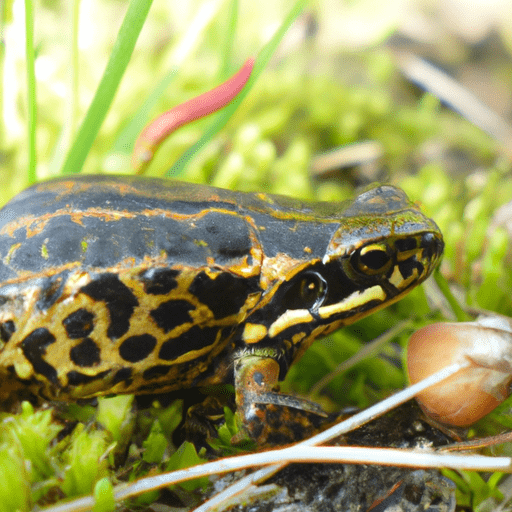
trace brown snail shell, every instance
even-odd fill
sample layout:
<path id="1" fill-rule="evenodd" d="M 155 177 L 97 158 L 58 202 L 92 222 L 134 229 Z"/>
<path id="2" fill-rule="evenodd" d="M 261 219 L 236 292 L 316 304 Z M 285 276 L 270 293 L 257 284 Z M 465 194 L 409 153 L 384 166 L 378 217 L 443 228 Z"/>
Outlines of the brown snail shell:
<path id="1" fill-rule="evenodd" d="M 467 426 L 475 422 L 490 412 L 503 402 L 510 394 L 509 386 L 512 381 L 512 330 L 508 319 L 500 317 L 488 317 L 476 322 L 432 324 L 417 331 L 411 336 L 408 347 L 407 360 L 409 380 L 413 384 L 454 363 L 470 363 L 469 367 L 464 368 L 444 381 L 425 390 L 416 397 L 423 410 L 430 416 L 440 422 L 455 426 Z"/>

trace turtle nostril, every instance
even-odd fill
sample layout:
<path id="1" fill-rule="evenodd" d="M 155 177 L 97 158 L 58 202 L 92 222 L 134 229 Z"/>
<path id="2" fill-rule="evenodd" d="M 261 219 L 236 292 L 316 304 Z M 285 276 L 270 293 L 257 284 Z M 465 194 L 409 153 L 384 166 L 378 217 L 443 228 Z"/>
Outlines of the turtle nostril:
<path id="1" fill-rule="evenodd" d="M 422 235 L 420 243 L 420 247 L 423 248 L 423 257 L 431 259 L 436 259 L 441 256 L 444 248 L 444 243 L 441 237 L 437 236 L 433 232 L 429 232 Z"/>
<path id="2" fill-rule="evenodd" d="M 435 240 L 434 234 L 430 232 L 423 234 L 421 240 L 421 247 L 423 248 L 427 248 L 431 247 Z"/>

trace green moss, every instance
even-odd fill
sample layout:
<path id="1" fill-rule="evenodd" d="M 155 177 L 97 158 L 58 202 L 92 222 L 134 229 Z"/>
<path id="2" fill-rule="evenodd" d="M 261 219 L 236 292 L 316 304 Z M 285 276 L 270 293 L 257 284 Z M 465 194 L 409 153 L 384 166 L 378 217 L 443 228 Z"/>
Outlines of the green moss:
<path id="1" fill-rule="evenodd" d="M 107 478 L 102 478 L 96 482 L 94 488 L 94 492 L 95 504 L 91 512 L 113 512 L 116 508 L 116 506 L 112 484 L 110 482 Z"/>
<path id="2" fill-rule="evenodd" d="M 3 442 L 0 446 L 0 512 L 7 512 L 18 511 L 22 512 L 29 511 L 31 508 L 30 488 L 31 478 L 25 467 L 25 460 L 17 447 L 9 446 Z"/>
<path id="3" fill-rule="evenodd" d="M 62 455 L 66 468 L 61 487 L 64 493 L 69 497 L 89 494 L 93 491 L 95 483 L 100 479 L 106 477 L 108 468 L 107 452 L 108 440 L 106 433 L 101 431 L 87 432 L 81 423 L 79 424 L 69 440 L 69 444 Z"/>
<path id="4" fill-rule="evenodd" d="M 158 420 L 154 421 L 149 435 L 143 443 L 143 447 L 144 451 L 143 456 L 143 460 L 148 463 L 158 463 L 162 460 L 167 449 L 169 443 L 166 436 L 165 436 Z"/>
<path id="5" fill-rule="evenodd" d="M 206 462 L 206 460 L 198 455 L 193 444 L 185 441 L 170 458 L 166 466 L 166 471 L 172 471 L 193 466 Z M 210 483 L 208 478 L 199 478 L 197 479 L 185 482 L 179 485 L 186 490 L 192 491 L 200 487 L 205 489 Z"/>
<path id="6" fill-rule="evenodd" d="M 355 186 L 378 179 L 399 185 L 434 218 L 444 234 L 446 247 L 441 269 L 462 303 L 512 316 L 510 297 L 512 277 L 509 233 L 505 226 L 491 226 L 495 209 L 512 199 L 512 182 L 508 176 L 510 165 L 489 136 L 440 104 L 436 98 L 412 88 L 401 78 L 394 55 L 384 47 L 326 57 L 305 46 L 283 55 L 262 72 L 246 100 L 221 132 L 213 134 L 183 169 L 181 177 L 190 181 L 339 202 L 353 195 Z M 72 404 L 64 408 L 36 410 L 25 402 L 19 414 L 4 415 L 0 427 L 0 511 L 30 510 L 64 495 L 68 497 L 95 492 L 97 511 L 113 510 L 112 482 L 198 462 L 198 455 L 187 445 L 173 456 L 172 434 L 181 420 L 181 402 L 136 413 L 131 396 L 99 400 L 98 408 Z M 238 33 L 232 25 L 226 35 L 226 13 L 219 13 L 199 35 L 204 45 L 170 70 L 169 59 L 180 45 L 186 24 L 165 10 L 151 13 L 148 27 L 104 125 L 89 152 L 84 168 L 86 172 L 130 172 L 126 149 L 147 118 L 216 85 L 224 73 L 231 73 L 248 55 L 260 51 L 260 28 L 248 24 Z M 398 304 L 314 344 L 302 360 L 291 369 L 282 390 L 307 394 L 315 383 L 376 336 L 407 317 L 415 328 L 443 315 L 433 309 L 422 290 L 417 290 Z M 43 53 L 55 45 L 59 51 L 45 55 L 55 65 L 54 77 L 38 82 L 38 178 L 46 177 L 56 153 L 67 151 L 60 138 L 72 132 L 84 114 L 80 111 L 63 129 L 63 97 L 55 92 L 66 79 L 70 64 L 62 58 L 67 42 L 58 37 L 44 4 L 35 13 Z M 403 374 L 391 361 L 400 359 L 399 352 L 388 346 L 383 356 L 368 359 L 335 378 L 322 397 L 324 405 L 334 410 L 345 405 L 366 406 L 405 384 Z M 16 106 L 15 118 L 0 133 L 10 135 L 0 157 L 1 182 L 0 203 L 4 203 L 27 184 L 28 176 L 19 171 L 28 167 L 26 131 L 16 129 L 27 120 L 21 92 L 10 102 Z M 383 146 L 383 155 L 374 170 L 343 169 L 330 180 L 311 180 L 309 166 L 315 154 L 365 139 L 378 141 Z M 201 137 L 211 120 L 202 120 L 177 132 L 159 151 L 148 173 L 160 176 Z M 80 98 L 92 97 L 105 61 L 100 52 L 84 49 L 81 55 Z M 487 497 L 498 497 L 493 487 L 475 477 L 458 477 L 461 504 L 477 504 Z M 476 433 L 498 430 L 503 425 L 511 429 L 508 404 L 475 427 Z M 237 430 L 230 414 L 221 430 L 219 447 L 225 448 Z M 66 17 L 64 4 L 52 3 L 52 16 Z M 173 26 L 162 39 L 161 16 Z M 99 45 L 107 51 L 111 43 L 111 29 Z M 233 45 L 218 42 L 219 35 L 236 38 Z M 113 18 L 102 11 L 95 16 L 95 23 Z M 411 326 L 394 340 L 403 346 Z M 139 504 L 150 503 L 159 493 L 140 498 Z M 149 111 L 135 113 L 146 97 Z M 123 7 L 109 2 L 100 2 L 102 9 Z M 23 75 L 17 76 L 20 91 L 24 91 Z M 18 248 L 14 246 L 5 259 L 12 258 Z M 88 242 L 82 242 L 82 251 L 88 251 Z M 62 440 L 56 436 L 65 428 Z"/>
<path id="7" fill-rule="evenodd" d="M 112 440 L 126 447 L 126 442 L 130 437 L 134 427 L 135 418 L 132 412 L 133 395 L 121 395 L 111 398 L 100 398 L 98 401 L 98 407 L 96 415 L 96 421 L 106 429 L 110 433 Z"/>
<path id="8" fill-rule="evenodd" d="M 52 452 L 50 446 L 60 427 L 52 422 L 52 411 L 48 409 L 35 412 L 32 406 L 27 402 L 23 402 L 21 414 L 3 419 L 0 432 L 2 443 L 15 449 L 23 461 L 30 461 L 29 472 L 31 482 L 37 482 L 49 477 L 53 474 Z"/>

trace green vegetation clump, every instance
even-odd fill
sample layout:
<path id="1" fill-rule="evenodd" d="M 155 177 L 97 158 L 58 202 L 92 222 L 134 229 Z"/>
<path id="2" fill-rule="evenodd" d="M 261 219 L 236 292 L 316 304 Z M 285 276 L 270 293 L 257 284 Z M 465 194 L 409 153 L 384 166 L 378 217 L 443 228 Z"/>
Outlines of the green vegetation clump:
<path id="1" fill-rule="evenodd" d="M 462 305 L 512 316 L 510 235 L 505 222 L 493 225 L 495 210 L 512 199 L 512 181 L 504 179 L 511 169 L 493 140 L 457 114 L 443 107 L 434 96 L 414 89 L 402 78 L 390 48 L 378 44 L 357 54 L 340 51 L 330 56 L 316 51 L 307 37 L 292 53 L 280 53 L 268 62 L 263 58 L 276 48 L 262 45 L 262 19 L 256 16 L 252 27 L 236 27 L 238 2 L 226 2 L 203 27 L 195 17 L 154 5 L 113 103 L 96 106 L 106 121 L 86 134 L 91 146 L 84 163 L 70 169 L 70 162 L 80 162 L 78 128 L 106 64 L 115 29 L 108 23 L 124 3 L 98 2 L 104 12 L 91 15 L 83 2 L 81 11 L 68 12 L 65 2 L 46 2 L 35 10 L 36 41 L 33 50 L 37 64 L 47 62 L 46 73 L 37 74 L 37 95 L 25 100 L 24 74 L 9 66 L 15 35 L 7 33 L 5 53 L 0 53 L 2 79 L 10 72 L 18 89 L 2 91 L 0 141 L 1 205 L 29 183 L 31 174 L 19 171 L 32 168 L 38 181 L 61 173 L 63 169 L 92 173 L 130 173 L 129 156 L 135 137 L 150 118 L 215 86 L 234 72 L 248 56 L 260 52 L 258 76 L 246 98 L 221 130 L 222 112 L 183 127 L 161 146 L 147 173 L 159 177 L 171 170 L 173 178 L 222 187 L 282 194 L 313 200 L 343 201 L 370 181 L 386 181 L 398 185 L 436 221 L 445 235 L 446 248 L 441 270 Z M 0 512 L 26 511 L 85 494 L 96 495 L 96 512 L 114 510 L 113 485 L 152 473 L 189 466 L 202 460 L 191 444 L 173 445 L 172 435 L 181 420 L 181 402 L 137 412 L 132 397 L 100 398 L 98 406 L 70 404 L 36 409 L 24 401 L 15 414 L 3 413 L 0 425 Z M 291 369 L 282 389 L 306 395 L 318 381 L 384 331 L 403 321 L 403 331 L 375 357 L 364 360 L 336 377 L 316 397 L 328 411 L 347 405 L 366 407 L 405 385 L 404 371 L 395 364 L 410 333 L 429 322 L 450 318 L 451 312 L 430 282 L 393 306 L 314 344 L 303 359 Z M 312 160 L 320 153 L 366 140 L 379 142 L 381 154 L 375 163 L 331 170 L 330 177 L 312 178 Z M 474 505 L 495 494 L 498 477 L 485 481 L 479 475 L 458 479 L 461 503 Z M 83 34 L 86 50 L 66 46 L 63 36 L 55 33 L 55 19 L 63 18 L 76 30 L 80 16 L 92 32 Z M 475 427 L 474 433 L 494 433 L 504 426 L 511 429 L 508 404 Z M 215 448 L 226 450 L 235 428 L 230 413 Z M 70 69 L 78 78 L 70 90 L 69 102 L 62 99 L 62 86 Z M 12 2 L 7 2 L 2 25 L 8 29 L 20 22 L 11 12 Z M 184 46 L 187 28 L 197 23 L 196 44 L 191 51 Z M 182 487 L 197 499 L 208 483 L 201 480 Z M 468 168 L 455 173 L 448 155 L 461 155 Z M 143 496 L 128 507 L 140 507 L 158 498 L 158 492 Z M 285 30 L 286 9 L 277 8 L 273 16 Z M 121 36 L 135 44 L 134 27 L 121 29 Z M 185 154 L 203 135 L 204 142 L 191 158 Z M 29 159 L 28 140 L 34 139 L 36 161 Z M 37 106 L 37 120 L 30 125 L 27 112 Z M 95 43 L 87 42 L 95 28 L 100 35 Z M 123 75 L 122 63 L 116 63 L 112 72 Z M 305 3 L 298 1 L 294 8 L 297 15 Z M 192 2 L 193 9 L 200 9 L 201 2 Z"/>

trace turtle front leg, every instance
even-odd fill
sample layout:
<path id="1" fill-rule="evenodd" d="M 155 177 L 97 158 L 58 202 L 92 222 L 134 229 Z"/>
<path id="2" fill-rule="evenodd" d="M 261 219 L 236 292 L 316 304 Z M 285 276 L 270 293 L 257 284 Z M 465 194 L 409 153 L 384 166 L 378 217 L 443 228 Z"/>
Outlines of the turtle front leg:
<path id="1" fill-rule="evenodd" d="M 247 354 L 236 360 L 234 369 L 237 413 L 240 431 L 231 441 L 237 443 L 248 437 L 261 445 L 279 445 L 291 443 L 308 437 L 328 426 L 332 421 L 318 404 L 307 400 L 279 393 L 277 385 L 280 371 L 279 365 L 276 360 L 267 355 Z"/>

